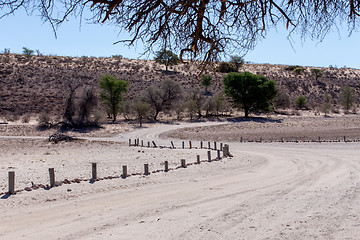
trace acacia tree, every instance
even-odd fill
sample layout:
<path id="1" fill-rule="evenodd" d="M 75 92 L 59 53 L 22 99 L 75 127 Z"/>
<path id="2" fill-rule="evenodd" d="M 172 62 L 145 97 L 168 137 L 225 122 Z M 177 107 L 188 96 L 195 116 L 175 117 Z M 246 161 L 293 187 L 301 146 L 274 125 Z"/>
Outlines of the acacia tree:
<path id="1" fill-rule="evenodd" d="M 248 117 L 249 113 L 255 111 L 259 110 L 263 110 L 267 111 L 270 110 L 271 104 L 277 93 L 276 86 L 275 82 L 266 78 L 266 77 L 253 74 L 249 72 L 239 73 L 232 72 L 226 75 L 223 80 L 225 94 L 231 98 L 234 105 L 244 110 L 246 119 Z"/>
<path id="2" fill-rule="evenodd" d="M 212 85 L 212 76 L 207 74 L 203 74 L 201 77 L 202 81 L 201 80 L 201 85 L 205 87 L 205 91 L 207 92 L 208 91 L 208 87 Z"/>
<path id="3" fill-rule="evenodd" d="M 109 112 L 113 115 L 113 122 L 117 121 L 116 120 L 116 117 L 120 110 L 121 103 L 123 99 L 121 95 L 127 91 L 128 84 L 125 80 L 117 79 L 113 76 L 109 75 L 105 75 L 103 76 L 102 76 L 99 83 L 102 90 L 100 93 L 100 97 L 104 103 L 108 108 Z"/>
<path id="4" fill-rule="evenodd" d="M 358 28 L 360 15 L 360 0 L 336 0 L 318 1 L 288 0 L 280 1 L 268 0 L 246 1 L 218 0 L 159 0 L 155 1 L 141 0 L 136 1 L 130 0 L 65 0 L 61 1 L 45 0 L 0 0 L 1 16 L 11 15 L 23 7 L 28 13 L 41 16 L 45 21 L 49 22 L 55 31 L 59 25 L 67 20 L 72 16 L 81 16 L 91 22 L 100 23 L 106 22 L 129 32 L 133 37 L 128 40 L 120 40 L 132 45 L 138 40 L 145 42 L 148 51 L 154 47 L 166 49 L 181 49 L 180 60 L 184 57 L 203 60 L 205 64 L 211 61 L 218 60 L 221 55 L 231 52 L 236 49 L 239 54 L 253 48 L 259 38 L 264 37 L 269 29 L 283 23 L 289 29 L 289 33 L 298 32 L 304 37 L 308 36 L 322 40 L 327 33 L 335 29 L 342 23 L 347 23 L 349 33 Z"/>
<path id="5" fill-rule="evenodd" d="M 153 119 L 156 121 L 159 113 L 162 111 L 171 109 L 173 106 L 174 102 L 175 102 L 181 98 L 182 90 L 180 84 L 172 80 L 166 80 L 159 86 L 150 86 L 146 89 L 144 91 L 142 95 L 143 95 L 143 101 L 149 103 L 152 109 L 153 115 Z"/>
<path id="6" fill-rule="evenodd" d="M 352 87 L 348 86 L 341 88 L 340 101 L 341 105 L 343 106 L 347 113 L 348 113 L 351 107 L 352 107 L 355 100 L 356 99 L 355 94 L 355 89 Z"/>
<path id="7" fill-rule="evenodd" d="M 156 53 L 155 60 L 157 63 L 164 64 L 166 68 L 166 71 L 168 71 L 168 67 L 171 66 L 175 65 L 179 63 L 179 59 L 177 55 L 171 51 L 169 50 L 161 50 L 163 51 L 159 51 Z"/>

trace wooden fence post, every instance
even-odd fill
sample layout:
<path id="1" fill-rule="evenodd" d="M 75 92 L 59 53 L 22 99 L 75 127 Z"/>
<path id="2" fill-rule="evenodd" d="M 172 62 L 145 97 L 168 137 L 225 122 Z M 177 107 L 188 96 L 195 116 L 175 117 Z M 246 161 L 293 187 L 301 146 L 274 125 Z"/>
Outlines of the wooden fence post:
<path id="1" fill-rule="evenodd" d="M 284 142 L 284 138 L 282 136 L 281 141 L 283 144 Z"/>
<path id="2" fill-rule="evenodd" d="M 150 148 L 150 142 L 148 142 L 147 146 L 148 144 L 148 148 Z"/>
<path id="3" fill-rule="evenodd" d="M 220 154 L 220 150 L 217 150 L 217 159 L 220 160 L 221 158 Z"/>
<path id="4" fill-rule="evenodd" d="M 131 139 L 129 139 L 129 148 L 131 145 Z"/>
<path id="5" fill-rule="evenodd" d="M 144 144 L 142 139 L 141 142 L 141 147 L 144 147 Z"/>
<path id="6" fill-rule="evenodd" d="M 200 164 L 201 163 L 200 159 L 200 155 L 197 155 L 197 164 Z"/>
<path id="7" fill-rule="evenodd" d="M 168 165 L 168 161 L 165 161 L 164 164 L 164 171 L 167 172 L 169 171 Z"/>
<path id="8" fill-rule="evenodd" d="M 173 141 L 171 141 L 171 145 L 174 150 L 175 148 Z"/>
<path id="9" fill-rule="evenodd" d="M 214 150 L 217 150 L 217 142 L 214 142 Z"/>
<path id="10" fill-rule="evenodd" d="M 211 151 L 209 151 L 207 152 L 208 156 L 208 162 L 211 162 Z"/>
<path id="11" fill-rule="evenodd" d="M 193 142 L 189 141 L 189 148 L 192 149 L 192 143 Z"/>
<path id="12" fill-rule="evenodd" d="M 319 135 L 318 140 L 318 142 L 321 143 L 321 139 Z"/>
<path id="13" fill-rule="evenodd" d="M 220 143 L 220 150 L 223 151 L 223 143 Z"/>
<path id="14" fill-rule="evenodd" d="M 208 149 L 211 149 L 211 144 L 212 143 L 208 142 Z"/>
<path id="15" fill-rule="evenodd" d="M 97 178 L 97 163 L 92 163 L 92 180 L 98 179 Z"/>
<path id="16" fill-rule="evenodd" d="M 181 159 L 181 166 L 182 168 L 186 168 L 186 160 L 185 159 Z"/>
<path id="17" fill-rule="evenodd" d="M 154 141 L 152 141 L 154 148 L 157 148 L 157 146 Z"/>
<path id="18" fill-rule="evenodd" d="M 347 142 L 346 137 L 345 135 L 344 137 L 344 142 L 346 143 Z"/>
<path id="19" fill-rule="evenodd" d="M 224 157 L 228 157 L 230 155 L 229 150 L 229 145 L 225 144 L 223 148 L 223 155 Z"/>
<path id="20" fill-rule="evenodd" d="M 201 140 L 200 145 L 200 149 L 204 148 L 203 147 L 203 142 Z"/>
<path id="21" fill-rule="evenodd" d="M 50 183 L 50 186 L 51 188 L 55 186 L 55 177 L 54 168 L 49 168 Z"/>
<path id="22" fill-rule="evenodd" d="M 140 142 L 138 138 L 137 140 L 137 144 L 135 145 L 139 146 L 140 144 L 139 145 Z"/>
<path id="23" fill-rule="evenodd" d="M 240 143 L 244 142 L 243 141 L 243 137 L 240 137 Z"/>
<path id="24" fill-rule="evenodd" d="M 184 141 L 182 141 L 182 149 L 184 149 L 185 148 Z"/>
<path id="25" fill-rule="evenodd" d="M 124 179 L 127 178 L 127 166 L 125 165 L 122 166 L 123 173 L 121 177 Z"/>
<path id="26" fill-rule="evenodd" d="M 149 165 L 148 164 L 144 164 L 144 175 L 149 175 Z"/>
<path id="27" fill-rule="evenodd" d="M 262 137 L 260 137 L 260 143 L 262 143 Z"/>
<path id="28" fill-rule="evenodd" d="M 14 171 L 10 171 L 9 173 L 8 171 L 8 175 L 9 189 L 9 194 L 11 195 L 15 194 L 15 173 Z"/>

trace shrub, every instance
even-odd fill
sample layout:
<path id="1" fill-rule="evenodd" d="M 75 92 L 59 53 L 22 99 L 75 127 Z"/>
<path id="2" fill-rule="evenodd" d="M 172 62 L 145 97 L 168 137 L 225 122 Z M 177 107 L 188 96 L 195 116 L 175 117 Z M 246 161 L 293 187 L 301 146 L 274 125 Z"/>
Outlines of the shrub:
<path id="1" fill-rule="evenodd" d="M 212 76 L 207 74 L 203 74 L 201 78 L 202 78 L 202 83 L 201 81 L 202 86 L 205 86 L 205 91 L 207 91 L 209 86 L 211 86 L 212 82 Z"/>
<path id="2" fill-rule="evenodd" d="M 282 89 L 283 90 L 279 90 L 276 96 L 275 101 L 275 106 L 278 108 L 287 109 L 285 108 L 290 108 L 291 104 L 291 100 L 289 95 L 286 91 Z"/>
<path id="3" fill-rule="evenodd" d="M 305 96 L 300 96 L 294 101 L 296 102 L 294 102 L 296 106 L 300 109 L 302 109 L 304 106 L 305 108 L 306 100 Z"/>
<path id="4" fill-rule="evenodd" d="M 340 98 L 340 102 L 342 106 L 343 106 L 347 113 L 348 113 L 351 108 L 352 107 L 354 102 L 356 98 L 355 97 L 355 89 L 352 87 L 348 86 L 341 88 Z"/>
<path id="5" fill-rule="evenodd" d="M 237 69 L 235 65 L 231 63 L 225 62 L 221 62 L 216 68 L 215 70 L 218 72 L 224 73 L 237 72 Z"/>

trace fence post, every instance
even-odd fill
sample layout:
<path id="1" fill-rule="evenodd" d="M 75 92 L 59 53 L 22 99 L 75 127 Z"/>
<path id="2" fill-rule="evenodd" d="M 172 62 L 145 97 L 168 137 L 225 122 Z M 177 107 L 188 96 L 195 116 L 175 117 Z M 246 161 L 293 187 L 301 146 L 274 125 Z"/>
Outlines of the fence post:
<path id="1" fill-rule="evenodd" d="M 182 168 L 186 168 L 186 160 L 185 159 L 181 159 L 181 166 Z"/>
<path id="2" fill-rule="evenodd" d="M 138 140 L 140 139 L 135 140 L 137 141 L 137 144 L 135 145 L 139 146 L 140 141 Z"/>
<path id="3" fill-rule="evenodd" d="M 189 141 L 189 148 L 192 149 L 192 143 L 193 142 Z"/>
<path id="4" fill-rule="evenodd" d="M 200 164 L 201 163 L 200 159 L 200 155 L 197 155 L 197 164 Z"/>
<path id="5" fill-rule="evenodd" d="M 171 141 L 171 145 L 173 149 L 175 149 L 173 141 Z"/>
<path id="6" fill-rule="evenodd" d="M 230 155 L 229 152 L 229 145 L 225 144 L 223 148 L 223 155 L 224 157 L 228 157 Z"/>
<path id="7" fill-rule="evenodd" d="M 164 171 L 167 172 L 168 172 L 169 168 L 168 167 L 168 161 L 165 161 L 164 164 Z"/>
<path id="8" fill-rule="evenodd" d="M 92 163 L 92 180 L 98 179 L 97 178 L 97 163 Z"/>
<path id="9" fill-rule="evenodd" d="M 220 160 L 221 158 L 220 154 L 220 150 L 217 150 L 217 159 Z"/>
<path id="10" fill-rule="evenodd" d="M 11 195 L 15 194 L 15 172 L 13 171 L 9 171 L 11 172 L 8 172 L 9 190 L 9 194 Z"/>
<path id="11" fill-rule="evenodd" d="M 211 149 L 211 144 L 212 143 L 208 142 L 208 149 Z"/>
<path id="12" fill-rule="evenodd" d="M 148 164 L 144 164 L 144 175 L 149 175 L 149 165 Z"/>
<path id="13" fill-rule="evenodd" d="M 150 142 L 148 142 L 147 146 L 148 144 L 148 148 L 150 148 Z"/>
<path id="14" fill-rule="evenodd" d="M 220 143 L 220 150 L 223 151 L 223 143 Z"/>
<path id="15" fill-rule="evenodd" d="M 284 142 L 284 138 L 282 136 L 281 141 L 283 144 Z"/>
<path id="16" fill-rule="evenodd" d="M 129 148 L 131 145 L 131 139 L 129 139 Z"/>
<path id="17" fill-rule="evenodd" d="M 144 147 L 144 144 L 142 139 L 141 142 L 141 147 Z"/>
<path id="18" fill-rule="evenodd" d="M 128 166 L 124 165 L 122 167 L 123 172 L 122 177 L 123 179 L 127 178 L 127 167 Z"/>
<path id="19" fill-rule="evenodd" d="M 344 137 L 344 142 L 346 143 L 347 142 L 346 137 L 345 135 Z"/>
<path id="20" fill-rule="evenodd" d="M 217 142 L 214 142 L 214 150 L 217 150 Z"/>
<path id="21" fill-rule="evenodd" d="M 204 148 L 203 147 L 203 142 L 201 140 L 200 145 L 200 149 Z"/>
<path id="22" fill-rule="evenodd" d="M 182 141 L 182 149 L 184 149 L 185 148 L 184 141 Z"/>
<path id="23" fill-rule="evenodd" d="M 319 135 L 318 140 L 318 142 L 321 143 L 321 139 Z"/>
<path id="24" fill-rule="evenodd" d="M 208 156 L 208 162 L 211 162 L 211 151 L 209 151 L 207 152 Z"/>
<path id="25" fill-rule="evenodd" d="M 262 143 L 262 137 L 260 137 L 260 143 Z"/>
<path id="26" fill-rule="evenodd" d="M 157 148 L 157 146 L 154 141 L 152 141 L 154 148 Z"/>
<path id="27" fill-rule="evenodd" d="M 243 141 L 243 137 L 240 137 L 240 143 L 244 142 Z"/>
<path id="28" fill-rule="evenodd" d="M 50 183 L 50 186 L 51 188 L 55 186 L 55 177 L 54 168 L 49 168 Z"/>

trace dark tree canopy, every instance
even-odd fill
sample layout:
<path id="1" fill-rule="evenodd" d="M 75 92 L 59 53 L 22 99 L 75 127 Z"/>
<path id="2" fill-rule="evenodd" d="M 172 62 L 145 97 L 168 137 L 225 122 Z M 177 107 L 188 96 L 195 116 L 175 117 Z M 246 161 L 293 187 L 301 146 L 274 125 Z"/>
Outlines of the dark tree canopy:
<path id="1" fill-rule="evenodd" d="M 269 110 L 273 100 L 277 94 L 276 85 L 274 81 L 270 80 L 263 76 L 256 75 L 248 72 L 240 73 L 233 72 L 226 75 L 223 80 L 224 84 L 224 88 L 225 94 L 231 98 L 231 102 L 237 107 L 243 109 L 245 113 L 245 117 L 247 118 L 250 112 L 261 110 L 267 111 Z"/>
<path id="2" fill-rule="evenodd" d="M 343 23 L 347 24 L 349 33 L 358 28 L 360 13 L 360 0 L 271 0 L 156 0 L 152 1 L 146 0 L 135 1 L 131 0 L 64 0 L 60 1 L 48 0 L 0 0 L 0 16 L 5 16 L 14 13 L 21 8 L 25 8 L 28 13 L 39 14 L 53 26 L 54 30 L 71 16 L 80 16 L 92 22 L 101 23 L 106 22 L 117 26 L 131 33 L 133 38 L 127 41 L 130 45 L 139 40 L 144 42 L 149 50 L 156 49 L 180 49 L 180 59 L 185 58 L 199 59 L 205 62 L 217 60 L 226 52 L 231 52 L 236 49 L 237 53 L 241 54 L 254 47 L 259 38 L 265 36 L 268 29 L 280 24 L 289 28 L 290 33 L 294 30 L 300 33 L 303 37 L 307 36 L 311 38 L 322 39 L 328 32 L 337 28 Z"/>
<path id="3" fill-rule="evenodd" d="M 179 63 L 179 59 L 177 55 L 171 51 L 169 50 L 164 50 L 156 52 L 156 55 L 154 60 L 158 63 L 163 64 L 166 66 L 166 71 L 168 71 L 168 67 L 171 66 L 175 65 Z"/>

